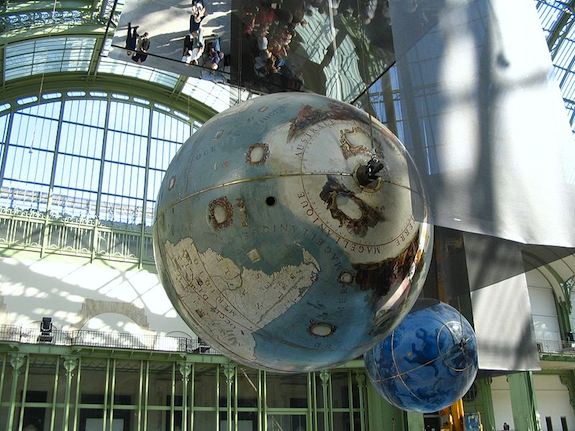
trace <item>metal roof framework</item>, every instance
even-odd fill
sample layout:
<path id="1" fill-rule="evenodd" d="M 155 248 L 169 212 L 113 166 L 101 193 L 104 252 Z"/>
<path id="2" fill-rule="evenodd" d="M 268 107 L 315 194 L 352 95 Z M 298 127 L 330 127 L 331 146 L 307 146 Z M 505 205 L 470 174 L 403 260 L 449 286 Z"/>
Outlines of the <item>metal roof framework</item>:
<path id="1" fill-rule="evenodd" d="M 546 35 L 548 45 L 554 65 L 553 72 L 554 78 L 558 81 L 569 117 L 569 120 L 573 131 L 575 131 L 575 28 L 574 22 L 575 0 L 560 1 L 558 0 L 536 0 L 537 8 L 543 29 Z"/>
<path id="2" fill-rule="evenodd" d="M 45 89 L 69 89 L 79 85 L 87 87 L 119 85 L 130 94 L 152 96 L 160 102 L 202 121 L 238 102 L 251 97 L 250 93 L 226 85 L 184 76 L 145 66 L 114 60 L 106 56 L 125 0 L 29 0 L 25 1 L 0 1 L 0 93 L 3 102 L 15 96 L 41 92 Z"/>

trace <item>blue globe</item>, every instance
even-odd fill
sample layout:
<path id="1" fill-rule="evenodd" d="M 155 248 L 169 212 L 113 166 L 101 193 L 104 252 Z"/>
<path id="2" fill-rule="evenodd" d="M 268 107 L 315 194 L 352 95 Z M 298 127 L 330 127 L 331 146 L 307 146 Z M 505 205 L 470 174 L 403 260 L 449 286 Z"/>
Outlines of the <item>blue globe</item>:
<path id="1" fill-rule="evenodd" d="M 204 124 L 177 153 L 167 170 L 158 196 L 154 229 L 154 248 L 159 277 L 176 310 L 198 336 L 225 355 L 247 366 L 282 372 L 302 372 L 325 369 L 358 357 L 389 333 L 413 306 L 423 285 L 431 256 L 432 228 L 426 221 L 426 200 L 413 162 L 399 140 L 384 126 L 364 112 L 348 104 L 308 93 L 283 93 L 255 98 L 220 114 Z"/>
<path id="2" fill-rule="evenodd" d="M 477 347 L 475 334 L 469 322 L 453 307 L 435 300 L 424 299 L 418 301 L 411 311 L 390 335 L 366 353 L 364 358 L 369 377 L 376 390 L 391 404 L 401 409 L 426 413 L 440 410 L 454 403 L 466 393 L 472 384 L 477 373 Z"/>

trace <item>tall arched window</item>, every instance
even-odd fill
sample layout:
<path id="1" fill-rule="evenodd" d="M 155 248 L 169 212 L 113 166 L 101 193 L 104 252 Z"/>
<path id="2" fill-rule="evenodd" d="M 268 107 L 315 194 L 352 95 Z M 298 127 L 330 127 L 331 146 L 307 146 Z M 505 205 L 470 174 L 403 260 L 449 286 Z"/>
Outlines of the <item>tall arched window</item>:
<path id="1" fill-rule="evenodd" d="M 0 205 L 5 226 L 0 232 L 0 238 L 11 245 L 31 245 L 119 258 L 136 258 L 142 261 L 152 261 L 150 230 L 156 198 L 165 170 L 178 149 L 201 124 L 189 117 L 168 107 L 145 99 L 121 94 L 96 91 L 77 91 L 64 93 L 56 92 L 20 99 L 13 105 L 2 105 L 0 115 Z M 7 224 L 6 219 L 12 220 L 16 217 L 28 217 L 37 224 L 27 231 L 36 235 L 20 236 Z M 62 225 L 76 225 L 76 232 L 64 235 Z"/>

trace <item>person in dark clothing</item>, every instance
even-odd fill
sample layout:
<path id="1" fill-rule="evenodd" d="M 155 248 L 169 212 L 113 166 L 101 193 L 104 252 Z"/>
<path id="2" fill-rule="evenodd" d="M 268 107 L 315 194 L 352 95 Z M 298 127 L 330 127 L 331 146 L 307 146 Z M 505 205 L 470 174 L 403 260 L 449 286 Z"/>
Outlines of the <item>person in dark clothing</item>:
<path id="1" fill-rule="evenodd" d="M 197 1 L 193 3 L 192 10 L 190 16 L 190 35 L 195 38 L 199 37 L 200 27 L 201 23 L 206 15 L 206 9 L 201 1 Z"/>
<path id="2" fill-rule="evenodd" d="M 129 22 L 128 25 L 128 29 L 126 38 L 126 42 L 125 46 L 127 50 L 127 55 L 131 57 L 134 53 L 136 49 L 137 40 L 139 36 L 136 30 L 140 27 L 138 26 L 131 27 L 131 22 Z"/>
<path id="3" fill-rule="evenodd" d="M 148 37 L 148 33 L 146 31 L 142 36 L 138 38 L 136 49 L 136 54 L 132 58 L 133 61 L 140 64 L 146 60 L 148 55 L 148 51 L 150 47 L 150 41 Z"/>

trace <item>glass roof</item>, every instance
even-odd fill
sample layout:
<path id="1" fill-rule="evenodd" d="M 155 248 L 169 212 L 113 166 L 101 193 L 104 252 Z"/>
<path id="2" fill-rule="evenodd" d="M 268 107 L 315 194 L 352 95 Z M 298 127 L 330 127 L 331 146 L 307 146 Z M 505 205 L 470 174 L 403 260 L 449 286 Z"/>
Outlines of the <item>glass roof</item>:
<path id="1" fill-rule="evenodd" d="M 573 11 L 573 7 L 566 2 L 554 0 L 536 0 L 538 12 L 545 33 L 549 44 L 554 66 L 553 74 L 559 83 L 561 90 L 569 116 L 570 123 L 573 131 L 575 131 L 575 73 L 574 69 L 575 63 L 575 31 Z"/>
<path id="2" fill-rule="evenodd" d="M 96 37 L 48 37 L 10 44 L 6 46 L 5 53 L 4 76 L 5 81 L 18 78 L 45 73 L 60 72 L 77 72 L 88 71 L 91 59 L 96 43 Z"/>
<path id="3" fill-rule="evenodd" d="M 7 2 L 0 11 L 0 51 L 3 85 L 11 81 L 29 76 L 66 72 L 85 73 L 89 75 L 104 74 L 120 75 L 153 83 L 199 100 L 218 112 L 254 95 L 250 91 L 239 89 L 229 83 L 191 77 L 153 67 L 116 60 L 107 56 L 124 6 L 124 0 L 106 0 L 102 2 L 61 0 L 57 2 L 47 1 Z M 575 78 L 573 68 L 575 64 L 575 31 L 572 4 L 556 0 L 534 0 L 550 47 L 555 66 L 554 74 L 561 88 L 572 126 L 575 126 Z M 375 75 L 374 71 L 355 70 L 353 59 L 357 56 L 352 39 L 361 39 L 349 29 L 338 41 L 343 56 L 334 56 L 326 67 L 328 74 L 342 76 L 341 70 L 345 70 L 344 77 L 355 75 Z M 356 94 L 359 90 L 355 81 L 346 82 L 344 78 L 338 92 L 345 100 L 345 94 Z M 298 38 L 314 30 L 317 26 L 313 25 L 316 14 L 305 17 L 310 22 L 305 26 L 298 27 Z M 328 46 L 321 45 L 321 38 L 316 38 L 316 49 L 329 50 Z M 302 45 L 301 52 L 311 47 L 307 45 Z M 61 35 L 62 30 L 73 34 Z"/>

